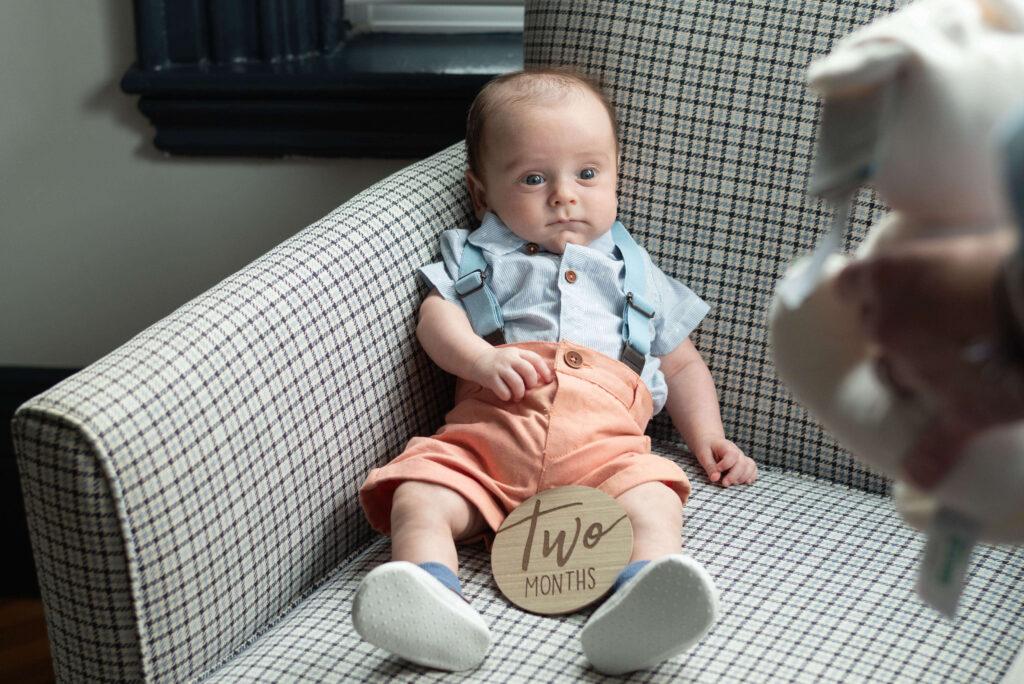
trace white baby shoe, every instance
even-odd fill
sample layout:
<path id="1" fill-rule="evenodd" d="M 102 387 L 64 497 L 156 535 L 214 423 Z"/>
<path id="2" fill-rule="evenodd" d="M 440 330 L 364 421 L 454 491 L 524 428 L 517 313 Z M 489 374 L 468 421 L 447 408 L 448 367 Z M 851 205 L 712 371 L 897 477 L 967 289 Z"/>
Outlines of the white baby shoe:
<path id="1" fill-rule="evenodd" d="M 491 644 L 491 634 L 482 617 L 460 595 L 444 586 L 426 571 L 412 563 L 397 561 L 379 566 L 368 574 L 357 589 L 352 610 L 352 620 L 356 630 L 365 641 L 413 663 L 441 670 L 457 671 L 475 668 L 482 662 Z"/>
<path id="2" fill-rule="evenodd" d="M 718 596 L 713 580 L 704 568 L 693 558 L 681 555 L 671 555 L 652 561 L 615 593 L 593 614 L 584 627 L 581 636 L 583 650 L 590 663 L 601 673 L 616 675 L 651 667 L 689 649 L 704 637 L 716 620 L 718 611 Z"/>

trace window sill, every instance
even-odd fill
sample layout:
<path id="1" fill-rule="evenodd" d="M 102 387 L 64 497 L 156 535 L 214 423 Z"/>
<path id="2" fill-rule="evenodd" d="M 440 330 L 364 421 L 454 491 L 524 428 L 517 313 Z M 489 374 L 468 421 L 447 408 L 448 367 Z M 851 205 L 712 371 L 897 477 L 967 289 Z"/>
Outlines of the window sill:
<path id="1" fill-rule="evenodd" d="M 438 35 L 381 34 L 351 38 L 331 54 L 277 62 L 242 62 L 226 65 L 201 64 L 144 70 L 135 64 L 120 83 L 126 93 L 140 95 L 139 108 L 156 128 L 154 143 L 158 149 L 173 154 L 213 156 L 235 155 L 276 157 L 285 155 L 387 157 L 418 157 L 428 155 L 463 139 L 466 111 L 479 88 L 495 75 L 522 67 L 522 34 Z"/>

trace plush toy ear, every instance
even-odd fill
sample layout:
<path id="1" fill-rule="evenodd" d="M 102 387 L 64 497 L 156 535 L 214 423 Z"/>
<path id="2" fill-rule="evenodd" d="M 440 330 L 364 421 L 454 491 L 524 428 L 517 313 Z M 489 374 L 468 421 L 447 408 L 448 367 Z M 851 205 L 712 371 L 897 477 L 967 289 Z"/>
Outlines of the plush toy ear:
<path id="1" fill-rule="evenodd" d="M 814 194 L 836 193 L 870 182 L 893 210 L 907 212 L 937 225 L 990 225 L 1005 219 L 1007 211 L 1001 196 L 996 146 L 993 140 L 994 125 L 1024 92 L 1024 0 L 917 0 L 860 28 L 837 42 L 833 52 L 810 65 L 807 74 L 811 87 L 824 97 L 818 159 L 809 188 Z"/>
<path id="2" fill-rule="evenodd" d="M 857 30 L 840 40 L 829 55 L 812 63 L 808 68 L 807 77 L 812 88 L 825 97 L 851 94 L 892 81 L 907 63 L 916 60 L 935 66 L 940 65 L 958 51 L 970 49 L 979 34 L 988 31 L 1019 32 L 1024 26 L 1024 0 L 932 0 L 912 3 Z"/>
<path id="3" fill-rule="evenodd" d="M 860 28 L 839 41 L 832 52 L 808 66 L 807 76 L 810 86 L 824 97 L 855 94 L 893 80 L 908 62 L 915 59 L 940 62 L 949 56 L 949 48 L 964 50 L 980 32 L 991 31 L 1010 33 L 1024 33 L 1024 0 L 932 0 L 928 2 L 916 2 Z"/>
<path id="4" fill-rule="evenodd" d="M 842 41 L 830 55 L 811 64 L 807 73 L 810 84 L 824 99 L 813 166 L 808 185 L 809 194 L 840 202 L 874 176 L 884 155 L 887 118 L 891 113 L 891 86 L 913 55 L 907 46 L 896 41 L 869 39 L 865 41 Z"/>
<path id="5" fill-rule="evenodd" d="M 889 40 L 873 40 L 866 43 L 840 44 L 833 53 L 810 64 L 807 71 L 808 84 L 823 97 L 855 95 L 892 81 L 912 55 L 911 51 L 903 44 Z"/>

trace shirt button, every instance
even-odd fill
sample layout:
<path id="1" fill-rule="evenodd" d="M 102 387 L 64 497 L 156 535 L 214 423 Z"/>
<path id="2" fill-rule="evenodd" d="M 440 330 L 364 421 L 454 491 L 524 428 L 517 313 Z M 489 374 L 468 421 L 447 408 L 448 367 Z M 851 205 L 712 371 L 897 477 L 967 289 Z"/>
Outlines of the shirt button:
<path id="1" fill-rule="evenodd" d="M 539 251 L 539 246 L 535 243 L 530 242 L 525 245 L 525 249 L 526 253 L 530 255 L 536 255 Z"/>
<path id="2" fill-rule="evenodd" d="M 583 364 L 583 356 L 577 351 L 571 350 L 564 353 L 564 362 L 570 367 L 574 369 L 579 369 Z"/>
<path id="3" fill-rule="evenodd" d="M 572 270 L 566 271 L 564 276 L 566 281 L 570 283 L 575 283 L 577 280 L 577 276 L 576 272 Z"/>

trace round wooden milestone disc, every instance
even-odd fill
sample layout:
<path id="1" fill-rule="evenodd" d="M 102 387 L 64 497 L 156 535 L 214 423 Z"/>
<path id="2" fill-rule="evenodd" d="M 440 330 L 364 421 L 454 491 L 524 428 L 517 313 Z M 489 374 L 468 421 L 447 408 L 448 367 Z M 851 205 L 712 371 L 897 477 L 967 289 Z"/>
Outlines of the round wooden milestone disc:
<path id="1" fill-rule="evenodd" d="M 596 489 L 578 486 L 566 486 L 547 490 L 527 500 L 510 513 L 497 532 L 492 547 L 492 569 L 496 584 L 510 602 L 527 611 L 548 615 L 569 613 L 580 609 L 601 598 L 610 588 L 628 561 L 632 551 L 633 531 L 625 510 L 615 499 Z"/>

